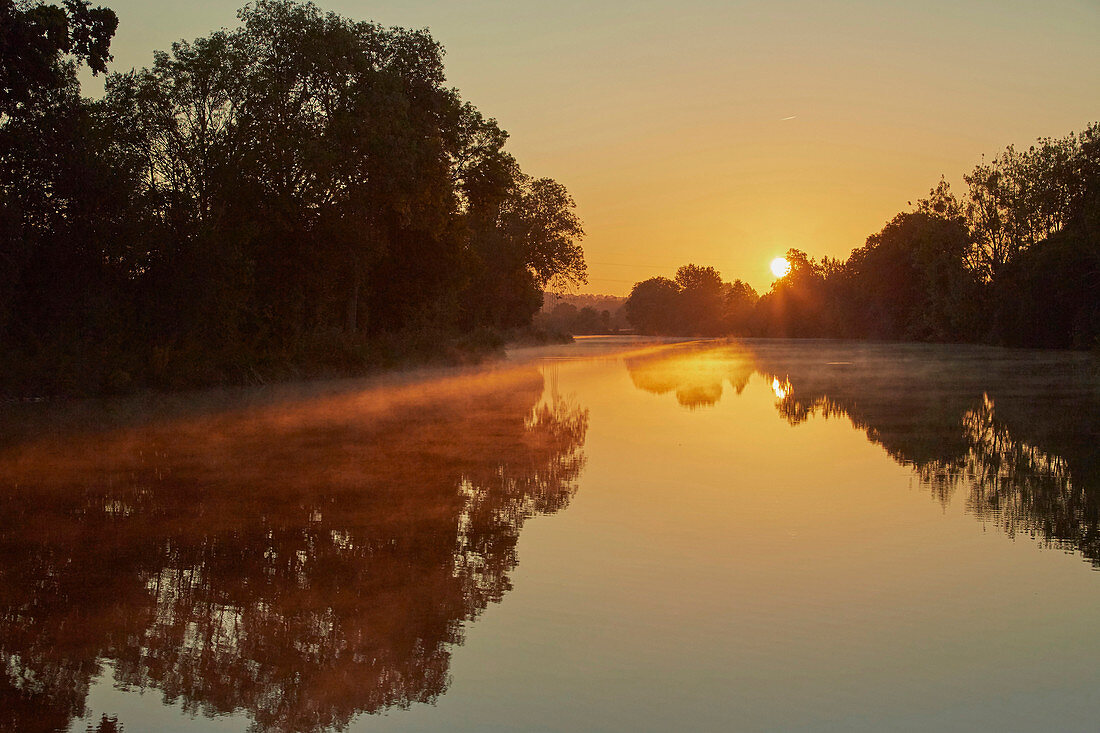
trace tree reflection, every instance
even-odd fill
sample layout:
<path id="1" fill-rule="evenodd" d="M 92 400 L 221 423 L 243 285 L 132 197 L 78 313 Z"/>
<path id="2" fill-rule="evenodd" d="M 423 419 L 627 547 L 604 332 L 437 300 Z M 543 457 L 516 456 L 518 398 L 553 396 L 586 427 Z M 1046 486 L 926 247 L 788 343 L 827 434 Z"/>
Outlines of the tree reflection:
<path id="1" fill-rule="evenodd" d="M 899 463 L 912 466 L 922 484 L 942 503 L 947 504 L 962 489 L 968 510 L 983 521 L 1000 527 L 1007 535 L 1027 534 L 1047 546 L 1077 551 L 1100 568 L 1100 375 L 1094 358 L 1080 354 L 1008 351 L 979 347 L 942 347 L 914 344 L 882 345 L 844 342 L 747 340 L 736 344 L 712 342 L 670 346 L 624 360 L 635 387 L 658 395 L 674 391 L 680 404 L 690 407 L 715 404 L 721 397 L 726 379 L 740 395 L 754 371 L 759 372 L 774 394 L 778 413 L 794 426 L 816 415 L 825 419 L 846 418 Z"/>
<path id="2" fill-rule="evenodd" d="M 450 648 L 462 640 L 463 625 L 509 589 L 519 533 L 527 517 L 567 506 L 582 467 L 587 411 L 543 391 L 543 379 L 531 369 L 368 392 L 350 392 L 122 426 L 105 432 L 63 433 L 48 440 L 12 441 L 0 453 L 0 511 L 6 519 L 0 527 L 0 730 L 56 729 L 85 714 L 85 697 L 104 660 L 111 661 L 117 685 L 155 689 L 195 714 L 247 711 L 261 730 L 313 731 L 345 727 L 356 714 L 435 700 L 447 688 Z"/>
<path id="3" fill-rule="evenodd" d="M 626 358 L 625 364 L 636 388 L 658 395 L 674 392 L 680 405 L 693 408 L 715 405 L 722 397 L 724 383 L 728 382 L 740 396 L 753 373 L 753 365 L 745 350 L 731 344 L 719 345 L 695 342 L 668 347 Z"/>
<path id="4" fill-rule="evenodd" d="M 1100 568 L 1100 527 L 1096 485 L 1074 480 L 1068 461 L 1027 442 L 1013 439 L 1008 426 L 998 419 L 994 402 L 987 394 L 981 402 L 963 415 L 962 426 L 968 450 L 961 460 L 931 461 L 917 467 L 921 481 L 946 503 L 961 484 L 967 492 L 967 507 L 976 515 L 999 526 L 1011 537 L 1023 532 L 1049 546 L 1078 550 L 1096 566 Z"/>
<path id="5" fill-rule="evenodd" d="M 1100 568 L 1100 469 L 1097 446 L 1100 433 L 1100 378 L 1094 361 L 1087 355 L 1035 352 L 1010 352 L 982 348 L 822 343 L 785 344 L 757 342 L 751 348 L 760 372 L 783 389 L 776 391 L 776 410 L 793 425 L 815 416 L 847 418 L 898 462 L 912 466 L 924 486 L 946 505 L 961 489 L 968 509 L 981 520 L 1000 527 L 1007 535 L 1027 534 L 1047 546 L 1076 551 Z"/>

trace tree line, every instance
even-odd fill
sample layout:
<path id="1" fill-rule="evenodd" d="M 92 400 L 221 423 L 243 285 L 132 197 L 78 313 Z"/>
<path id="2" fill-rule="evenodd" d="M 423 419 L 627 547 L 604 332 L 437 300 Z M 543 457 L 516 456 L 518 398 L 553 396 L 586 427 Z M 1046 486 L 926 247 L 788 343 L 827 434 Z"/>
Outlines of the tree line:
<path id="1" fill-rule="evenodd" d="M 630 328 L 623 308 L 626 298 L 618 296 L 546 292 L 544 296 L 543 308 L 533 316 L 533 333 L 545 339 L 552 339 L 562 335 L 601 335 L 616 334 Z"/>
<path id="2" fill-rule="evenodd" d="M 724 283 L 714 268 L 687 265 L 671 280 L 659 276 L 635 284 L 625 308 L 633 326 L 642 333 L 689 335 L 727 334 L 790 337 L 819 337 L 952 342 L 984 342 L 1033 347 L 1094 347 L 1100 344 L 1100 123 L 1093 123 L 1082 132 L 1055 139 L 1043 138 L 1022 152 L 1010 146 L 999 157 L 979 163 L 964 179 L 967 190 L 958 198 L 944 178 L 906 212 L 899 213 L 843 261 L 826 257 L 818 261 L 796 248 L 786 252 L 792 270 L 761 296 L 742 282 Z"/>
<path id="3" fill-rule="evenodd" d="M 0 106 L 0 371 L 5 391 L 90 391 L 141 384 L 176 384 L 257 378 L 285 369 L 355 370 L 401 350 L 439 351 L 439 341 L 491 340 L 494 332 L 529 324 L 546 286 L 585 282 L 581 224 L 568 191 L 555 180 L 527 176 L 505 148 L 507 133 L 445 83 L 442 47 L 426 32 L 352 20 L 294 0 L 257 0 L 239 11 L 240 26 L 155 52 L 151 67 L 107 75 L 102 99 L 84 98 L 76 78 L 80 65 L 106 74 L 117 16 L 84 0 L 65 0 L 61 5 L 0 0 L 3 34 Z"/>

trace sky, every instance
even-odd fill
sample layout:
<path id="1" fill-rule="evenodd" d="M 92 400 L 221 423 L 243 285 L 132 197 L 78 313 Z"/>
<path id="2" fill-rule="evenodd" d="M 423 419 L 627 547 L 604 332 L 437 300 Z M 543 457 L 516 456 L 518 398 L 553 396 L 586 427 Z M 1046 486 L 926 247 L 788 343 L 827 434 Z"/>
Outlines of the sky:
<path id="1" fill-rule="evenodd" d="M 715 266 L 727 280 L 738 278 L 765 292 L 773 279 L 768 263 L 793 246 L 812 256 L 844 257 L 944 177 L 961 193 L 963 173 L 1012 144 L 1025 147 L 1040 136 L 1060 137 L 1100 119 L 1100 0 L 929 0 L 901 3 L 888 0 L 754 0 L 745 2 L 626 0 L 537 2 L 533 0 L 318 0 L 320 8 L 392 26 L 427 28 L 445 46 L 448 83 L 511 134 L 508 147 L 528 175 L 552 177 L 570 189 L 584 224 L 589 283 L 580 292 L 626 295 L 635 282 L 657 275 L 670 276 L 685 263 Z M 96 0 L 115 10 L 121 21 L 112 47 L 115 71 L 151 65 L 153 51 L 237 23 L 233 0 Z"/>

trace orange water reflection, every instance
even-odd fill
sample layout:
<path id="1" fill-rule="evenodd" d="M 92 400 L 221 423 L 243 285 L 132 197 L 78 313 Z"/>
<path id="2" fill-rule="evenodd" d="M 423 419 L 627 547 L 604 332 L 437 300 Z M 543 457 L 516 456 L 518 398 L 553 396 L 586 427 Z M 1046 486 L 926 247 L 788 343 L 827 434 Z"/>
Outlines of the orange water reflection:
<path id="1" fill-rule="evenodd" d="M 717 347 L 707 342 L 693 342 L 653 350 L 623 358 L 635 387 L 658 395 L 673 392 L 680 404 L 690 408 L 702 407 L 716 404 L 722 397 L 724 384 L 731 386 L 737 394 L 741 394 L 753 373 L 752 355 L 742 349 Z"/>
<path id="2" fill-rule="evenodd" d="M 1062 628 L 1043 614 L 1067 587 L 1051 580 L 1049 597 L 1025 604 L 1050 565 L 1011 566 L 1004 576 L 1028 579 L 1026 594 L 968 596 L 979 576 L 943 571 L 963 555 L 955 541 L 981 535 L 969 517 L 953 515 L 950 533 L 935 530 L 946 514 L 926 498 L 964 507 L 986 525 L 1099 560 L 1100 381 L 1089 357 L 916 346 L 765 341 L 660 345 L 590 342 L 538 352 L 547 359 L 461 374 L 261 390 L 54 406 L 5 406 L 0 425 L 0 730 L 48 730 L 84 725 L 86 713 L 116 708 L 87 701 L 110 684 L 147 692 L 143 710 L 121 721 L 138 730 L 165 700 L 195 715 L 195 728 L 224 712 L 249 718 L 255 730 L 328 730 L 348 726 L 358 714 L 413 707 L 417 712 L 362 720 L 363 729 L 408 719 L 423 729 L 531 726 L 567 699 L 590 696 L 545 725 L 553 729 L 672 729 L 727 730 L 744 714 L 751 729 L 797 728 L 831 704 L 838 715 L 881 705 L 887 730 L 898 701 L 924 701 L 984 672 L 999 700 L 1002 664 L 983 667 L 972 650 L 998 649 L 1004 626 L 1026 622 L 1045 632 Z M 501 637 L 535 639 L 512 656 L 500 652 L 509 640 L 466 644 L 463 658 L 483 665 L 461 693 L 455 651 L 483 609 L 507 596 L 509 602 L 475 626 L 480 631 L 523 606 Z M 565 508 L 577 492 L 583 469 L 585 485 L 571 511 L 524 534 L 525 584 L 509 595 L 526 519 Z M 1092 663 L 1087 613 L 1061 611 L 1071 630 L 1074 668 Z M 998 563 L 1005 547 L 1041 556 L 992 532 Z M 1094 608 L 1091 585 L 1070 606 Z M 1029 637 L 1037 649 L 1059 641 L 1049 634 Z M 476 715 L 496 704 L 498 717 Z"/>
<path id="3" fill-rule="evenodd" d="M 81 431 L 79 419 L 47 438 L 10 439 L 0 455 L 0 658 L 0 730 L 57 730 L 83 714 L 88 687 L 106 659 L 113 663 L 116 684 L 155 689 L 193 713 L 246 712 L 261 730 L 309 731 L 343 727 L 357 714 L 433 700 L 447 688 L 450 646 L 462 639 L 464 623 L 508 591 L 521 527 L 532 514 L 555 512 L 570 502 L 582 464 L 587 415 L 580 407 L 544 390 L 543 378 L 532 368 L 519 369 L 433 380 L 403 387 L 280 396 L 253 404 L 154 416 L 137 407 L 97 419 L 117 422 L 115 429 Z"/>
<path id="4" fill-rule="evenodd" d="M 626 363 L 636 386 L 654 392 L 675 391 L 681 404 L 696 406 L 714 404 L 722 396 L 721 381 L 729 373 L 739 395 L 755 370 L 770 384 L 779 414 L 794 426 L 813 417 L 846 418 L 899 463 L 912 465 L 921 483 L 946 505 L 961 489 L 967 508 L 983 521 L 998 526 L 1010 536 L 1028 535 L 1049 546 L 1078 551 L 1100 568 L 1100 375 L 1095 360 L 1086 355 L 913 345 L 882 345 L 819 341 L 752 341 L 675 345 Z"/>

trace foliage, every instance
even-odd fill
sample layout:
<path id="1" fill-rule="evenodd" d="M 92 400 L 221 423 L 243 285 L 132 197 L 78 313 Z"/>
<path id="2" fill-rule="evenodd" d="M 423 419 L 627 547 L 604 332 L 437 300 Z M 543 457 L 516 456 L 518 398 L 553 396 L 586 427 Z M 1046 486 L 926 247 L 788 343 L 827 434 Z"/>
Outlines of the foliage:
<path id="1" fill-rule="evenodd" d="M 966 316 L 969 306 L 978 294 L 965 265 L 969 241 L 965 226 L 959 221 L 920 211 L 899 214 L 878 233 L 869 237 L 865 246 L 854 251 L 841 268 L 839 275 L 845 326 L 855 335 L 884 339 L 929 340 L 956 340 L 964 336 L 970 324 Z"/>
<path id="2" fill-rule="evenodd" d="M 529 324 L 547 282 L 584 283 L 583 231 L 566 188 L 547 178 L 529 178 L 503 148 L 508 135 L 445 84 L 442 47 L 426 32 L 355 21 L 291 0 L 258 0 L 239 11 L 241 25 L 155 53 L 151 68 L 108 76 L 102 101 L 81 99 L 71 68 L 63 83 L 27 88 L 37 102 L 9 107 L 0 129 L 5 166 L 0 183 L 1 254 L 10 266 L 0 281 L 0 337 L 15 357 L 42 370 L 42 388 L 96 391 L 111 381 L 161 383 L 171 374 L 207 381 L 253 375 L 266 364 L 296 362 L 325 341 L 342 353 L 358 353 L 384 335 L 433 329 L 461 333 Z M 102 71 L 114 13 L 68 0 L 69 33 L 54 42 L 54 68 L 64 52 Z M 5 49 L 5 74 L 32 51 Z M 55 19 L 50 5 L 25 11 Z M 335 353 L 325 362 L 347 362 Z"/>
<path id="3" fill-rule="evenodd" d="M 818 262 L 799 249 L 790 249 L 785 256 L 792 269 L 757 300 L 754 293 L 728 291 L 725 315 L 715 321 L 716 303 L 717 274 L 709 268 L 682 267 L 675 283 L 660 277 L 638 283 L 626 306 L 634 324 L 643 333 L 680 334 L 745 334 L 786 337 L 835 337 L 930 341 L 990 341 L 1021 346 L 1094 347 L 1100 343 L 1100 222 L 1100 122 L 1060 139 L 1043 138 L 1023 152 L 1010 148 L 989 163 L 982 162 L 966 175 L 967 193 L 960 201 L 943 178 L 910 211 L 899 213 L 843 261 L 826 258 Z"/>
<path id="4" fill-rule="evenodd" d="M 998 321 L 996 325 L 998 340 L 1011 345 L 1059 348 L 1100 346 L 1100 260 L 1100 238 L 1095 230 L 1089 234 L 1074 226 L 1033 246 L 1010 262 L 1002 273 L 994 293 Z"/>
<path id="5" fill-rule="evenodd" d="M 790 266 L 790 271 L 786 276 L 773 282 L 771 290 L 760 299 L 755 313 L 756 329 L 768 334 L 786 337 L 801 337 L 817 335 L 823 330 L 822 316 L 825 310 L 825 272 L 824 265 L 815 261 L 799 249 L 789 249 L 785 257 Z"/>
<path id="6" fill-rule="evenodd" d="M 14 0 L 0 0 L 0 115 L 14 114 L 33 104 L 37 99 L 69 84 L 77 64 L 85 64 L 96 74 L 104 72 L 110 58 L 109 47 L 119 21 L 113 11 L 100 7 L 91 8 L 88 0 L 63 0 L 62 5 L 18 2 Z"/>
<path id="7" fill-rule="evenodd" d="M 674 281 L 659 276 L 636 284 L 624 306 L 628 320 L 638 332 L 646 334 L 711 335 L 744 331 L 747 326 L 747 315 L 758 297 L 753 289 L 739 279 L 731 283 L 723 282 L 720 274 L 715 268 L 689 264 L 679 268 Z"/>

